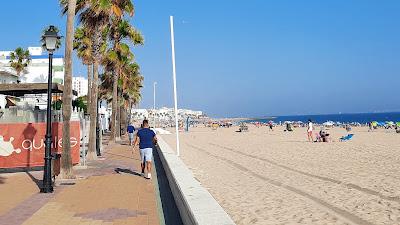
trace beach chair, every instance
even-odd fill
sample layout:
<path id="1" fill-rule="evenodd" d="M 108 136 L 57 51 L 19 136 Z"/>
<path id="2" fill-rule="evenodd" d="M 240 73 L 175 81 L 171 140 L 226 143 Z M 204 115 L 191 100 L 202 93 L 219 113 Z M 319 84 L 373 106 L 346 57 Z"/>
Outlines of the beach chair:
<path id="1" fill-rule="evenodd" d="M 351 140 L 354 135 L 355 134 L 349 134 L 340 138 L 340 141 L 346 141 Z"/>

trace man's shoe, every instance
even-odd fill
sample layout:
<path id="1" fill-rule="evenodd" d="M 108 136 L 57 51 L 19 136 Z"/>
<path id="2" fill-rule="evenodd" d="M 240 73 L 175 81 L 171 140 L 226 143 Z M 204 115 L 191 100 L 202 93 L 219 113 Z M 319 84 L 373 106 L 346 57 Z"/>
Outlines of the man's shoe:
<path id="1" fill-rule="evenodd" d="M 151 179 L 151 173 L 148 173 L 147 175 L 147 179 Z"/>

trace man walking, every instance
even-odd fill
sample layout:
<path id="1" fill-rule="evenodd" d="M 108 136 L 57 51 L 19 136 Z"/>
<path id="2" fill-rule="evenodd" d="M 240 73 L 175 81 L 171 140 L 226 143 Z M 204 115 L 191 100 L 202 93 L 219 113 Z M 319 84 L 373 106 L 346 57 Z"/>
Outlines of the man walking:
<path id="1" fill-rule="evenodd" d="M 141 159 L 141 172 L 143 177 L 144 175 L 144 171 L 147 166 L 147 174 L 146 178 L 151 180 L 151 168 L 153 144 L 157 142 L 156 133 L 155 135 L 154 131 L 149 128 L 149 124 L 148 120 L 144 119 L 142 124 L 143 128 L 138 131 L 136 137 L 133 148 L 133 151 L 138 144 L 139 144 L 140 153 Z"/>
<path id="2" fill-rule="evenodd" d="M 127 127 L 128 136 L 129 138 L 129 145 L 132 146 L 133 142 L 135 128 L 134 127 L 132 124 L 129 124 Z"/>

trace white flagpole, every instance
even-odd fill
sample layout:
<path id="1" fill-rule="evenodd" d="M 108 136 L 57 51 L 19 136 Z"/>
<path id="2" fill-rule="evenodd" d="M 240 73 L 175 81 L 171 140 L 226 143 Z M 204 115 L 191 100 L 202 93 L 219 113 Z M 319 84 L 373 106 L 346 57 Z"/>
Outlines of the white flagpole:
<path id="1" fill-rule="evenodd" d="M 174 39 L 174 33 L 173 20 L 173 16 L 170 16 L 170 22 L 171 34 L 171 38 L 172 58 L 173 74 L 173 78 L 174 98 L 174 105 L 175 117 L 175 121 L 176 141 L 176 146 L 177 156 L 181 155 L 180 154 L 179 132 L 178 123 L 178 116 L 177 97 L 176 78 L 175 56 Z"/>
<path id="2" fill-rule="evenodd" d="M 154 82 L 153 85 L 153 120 L 154 124 L 153 124 L 154 126 L 152 127 L 156 128 L 156 110 L 155 112 L 156 106 L 156 86 L 157 82 Z"/>

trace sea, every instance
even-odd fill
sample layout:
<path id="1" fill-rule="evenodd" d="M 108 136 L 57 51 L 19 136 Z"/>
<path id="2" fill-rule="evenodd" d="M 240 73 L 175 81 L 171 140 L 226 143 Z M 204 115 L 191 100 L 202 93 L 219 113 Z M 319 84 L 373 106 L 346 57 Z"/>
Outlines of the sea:
<path id="1" fill-rule="evenodd" d="M 344 123 L 354 123 L 352 122 L 364 124 L 373 121 L 383 122 L 387 121 L 400 122 L 400 112 L 388 112 L 384 113 L 367 113 L 335 114 L 313 115 L 304 115 L 282 116 L 274 116 L 270 118 L 258 119 L 253 119 L 248 122 L 262 122 L 264 123 L 269 121 L 273 121 L 276 123 L 287 121 L 298 121 L 307 122 L 310 118 L 314 122 L 319 123 L 323 123 L 327 121 L 330 121 Z"/>

